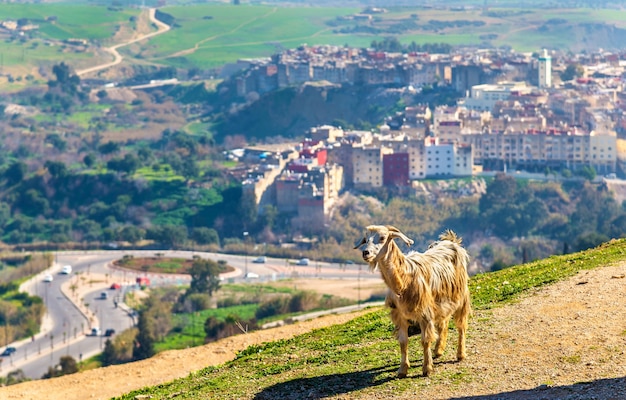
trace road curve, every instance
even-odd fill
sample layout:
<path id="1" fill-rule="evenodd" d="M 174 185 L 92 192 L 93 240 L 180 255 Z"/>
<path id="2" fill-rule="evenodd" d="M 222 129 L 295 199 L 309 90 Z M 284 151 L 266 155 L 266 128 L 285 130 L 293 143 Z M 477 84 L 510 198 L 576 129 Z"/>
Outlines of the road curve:
<path id="1" fill-rule="evenodd" d="M 139 37 L 124 43 L 119 44 L 103 49 L 113 55 L 114 61 L 77 71 L 76 74 L 79 76 L 105 69 L 118 64 L 122 62 L 123 58 L 117 50 L 118 49 L 136 42 L 147 39 L 166 32 L 170 30 L 170 26 L 162 22 L 155 18 L 156 8 L 150 8 L 149 11 L 150 21 L 157 25 L 158 29 L 157 31 L 147 34 L 139 36 Z"/>

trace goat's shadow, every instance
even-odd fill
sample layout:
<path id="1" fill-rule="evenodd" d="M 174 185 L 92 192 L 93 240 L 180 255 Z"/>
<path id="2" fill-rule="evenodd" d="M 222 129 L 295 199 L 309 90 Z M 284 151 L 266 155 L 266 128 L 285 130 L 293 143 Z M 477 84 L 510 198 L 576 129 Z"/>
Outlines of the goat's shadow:
<path id="1" fill-rule="evenodd" d="M 396 379 L 395 373 L 398 367 L 392 367 L 386 366 L 346 373 L 319 376 L 308 378 L 299 378 L 288 381 L 275 384 L 264 389 L 254 397 L 255 400 L 278 399 L 284 400 L 291 399 L 319 399 L 348 393 L 369 387 L 374 387 Z"/>

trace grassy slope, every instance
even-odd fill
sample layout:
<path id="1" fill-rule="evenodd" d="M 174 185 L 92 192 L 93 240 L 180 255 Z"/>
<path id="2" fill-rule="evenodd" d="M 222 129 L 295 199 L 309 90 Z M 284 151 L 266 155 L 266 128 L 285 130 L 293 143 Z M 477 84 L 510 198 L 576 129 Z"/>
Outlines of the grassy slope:
<path id="1" fill-rule="evenodd" d="M 10 3 L 0 5 L 0 21 L 17 20 L 21 18 L 27 18 L 31 23 L 39 26 L 35 39 L 22 41 L 18 40 L 11 41 L 7 40 L 0 41 L 0 54 L 2 54 L 2 67 L 7 69 L 25 64 L 30 64 L 34 66 L 58 63 L 62 61 L 69 62 L 73 59 L 91 57 L 87 54 L 66 52 L 59 46 L 48 46 L 44 44 L 43 40 L 52 40 L 59 41 L 71 38 L 87 39 L 97 41 L 106 44 L 113 36 L 117 30 L 119 25 L 129 24 L 130 17 L 139 15 L 140 10 L 134 9 L 126 9 L 122 11 L 110 11 L 103 7 L 62 4 L 22 4 Z M 57 20 L 49 20 L 53 15 Z"/>
<path id="2" fill-rule="evenodd" d="M 384 393 L 399 395 L 403 393 L 415 393 L 430 380 L 419 379 L 394 380 L 398 359 L 397 343 L 391 339 L 392 327 L 386 310 L 376 310 L 368 314 L 347 323 L 318 330 L 286 340 L 251 346 L 241 352 L 235 360 L 219 366 L 206 368 L 185 378 L 130 393 L 120 399 L 133 399 L 138 395 L 149 395 L 155 398 L 195 399 L 200 398 L 222 399 L 243 398 L 280 398 L 287 393 L 293 398 L 306 398 L 311 389 L 315 388 L 316 396 L 332 396 L 344 393 L 359 397 Z M 474 308 L 482 310 L 500 306 L 545 285 L 570 277 L 580 271 L 619 263 L 626 258 L 626 240 L 622 239 L 610 242 L 591 250 L 563 256 L 555 256 L 493 273 L 477 275 L 470 282 Z M 433 374 L 430 384 L 442 383 L 457 384 L 462 377 Z M 420 354 L 418 341 L 414 340 L 409 342 L 413 353 Z M 489 324 L 484 320 L 473 320 L 471 324 Z M 413 361 L 418 365 L 422 361 Z"/>

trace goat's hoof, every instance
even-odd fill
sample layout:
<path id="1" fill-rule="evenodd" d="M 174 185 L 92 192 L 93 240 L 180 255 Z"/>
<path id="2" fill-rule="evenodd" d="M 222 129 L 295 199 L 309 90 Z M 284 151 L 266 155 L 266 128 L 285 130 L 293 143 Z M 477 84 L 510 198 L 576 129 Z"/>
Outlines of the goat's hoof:
<path id="1" fill-rule="evenodd" d="M 464 360 L 467 357 L 466 354 L 461 354 L 457 355 L 457 361 L 459 361 L 459 362 Z"/>
<path id="2" fill-rule="evenodd" d="M 397 377 L 397 378 L 402 379 L 402 378 L 406 378 L 407 374 L 405 371 L 404 373 L 398 372 Z"/>

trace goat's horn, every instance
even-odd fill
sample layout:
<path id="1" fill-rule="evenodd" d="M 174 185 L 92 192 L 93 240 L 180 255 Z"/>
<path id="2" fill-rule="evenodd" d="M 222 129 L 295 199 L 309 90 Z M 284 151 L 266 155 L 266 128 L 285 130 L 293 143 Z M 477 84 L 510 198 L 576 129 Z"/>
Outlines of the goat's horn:
<path id="1" fill-rule="evenodd" d="M 362 245 L 366 243 L 366 239 L 364 238 L 362 238 L 358 245 L 357 245 L 353 248 L 356 249 L 360 247 Z"/>
<path id="2" fill-rule="evenodd" d="M 387 226 L 388 231 L 389 230 L 391 239 L 392 238 L 399 238 L 404 241 L 404 243 L 408 246 L 409 246 L 413 245 L 414 241 L 401 232 L 399 229 L 393 226 Z"/>

